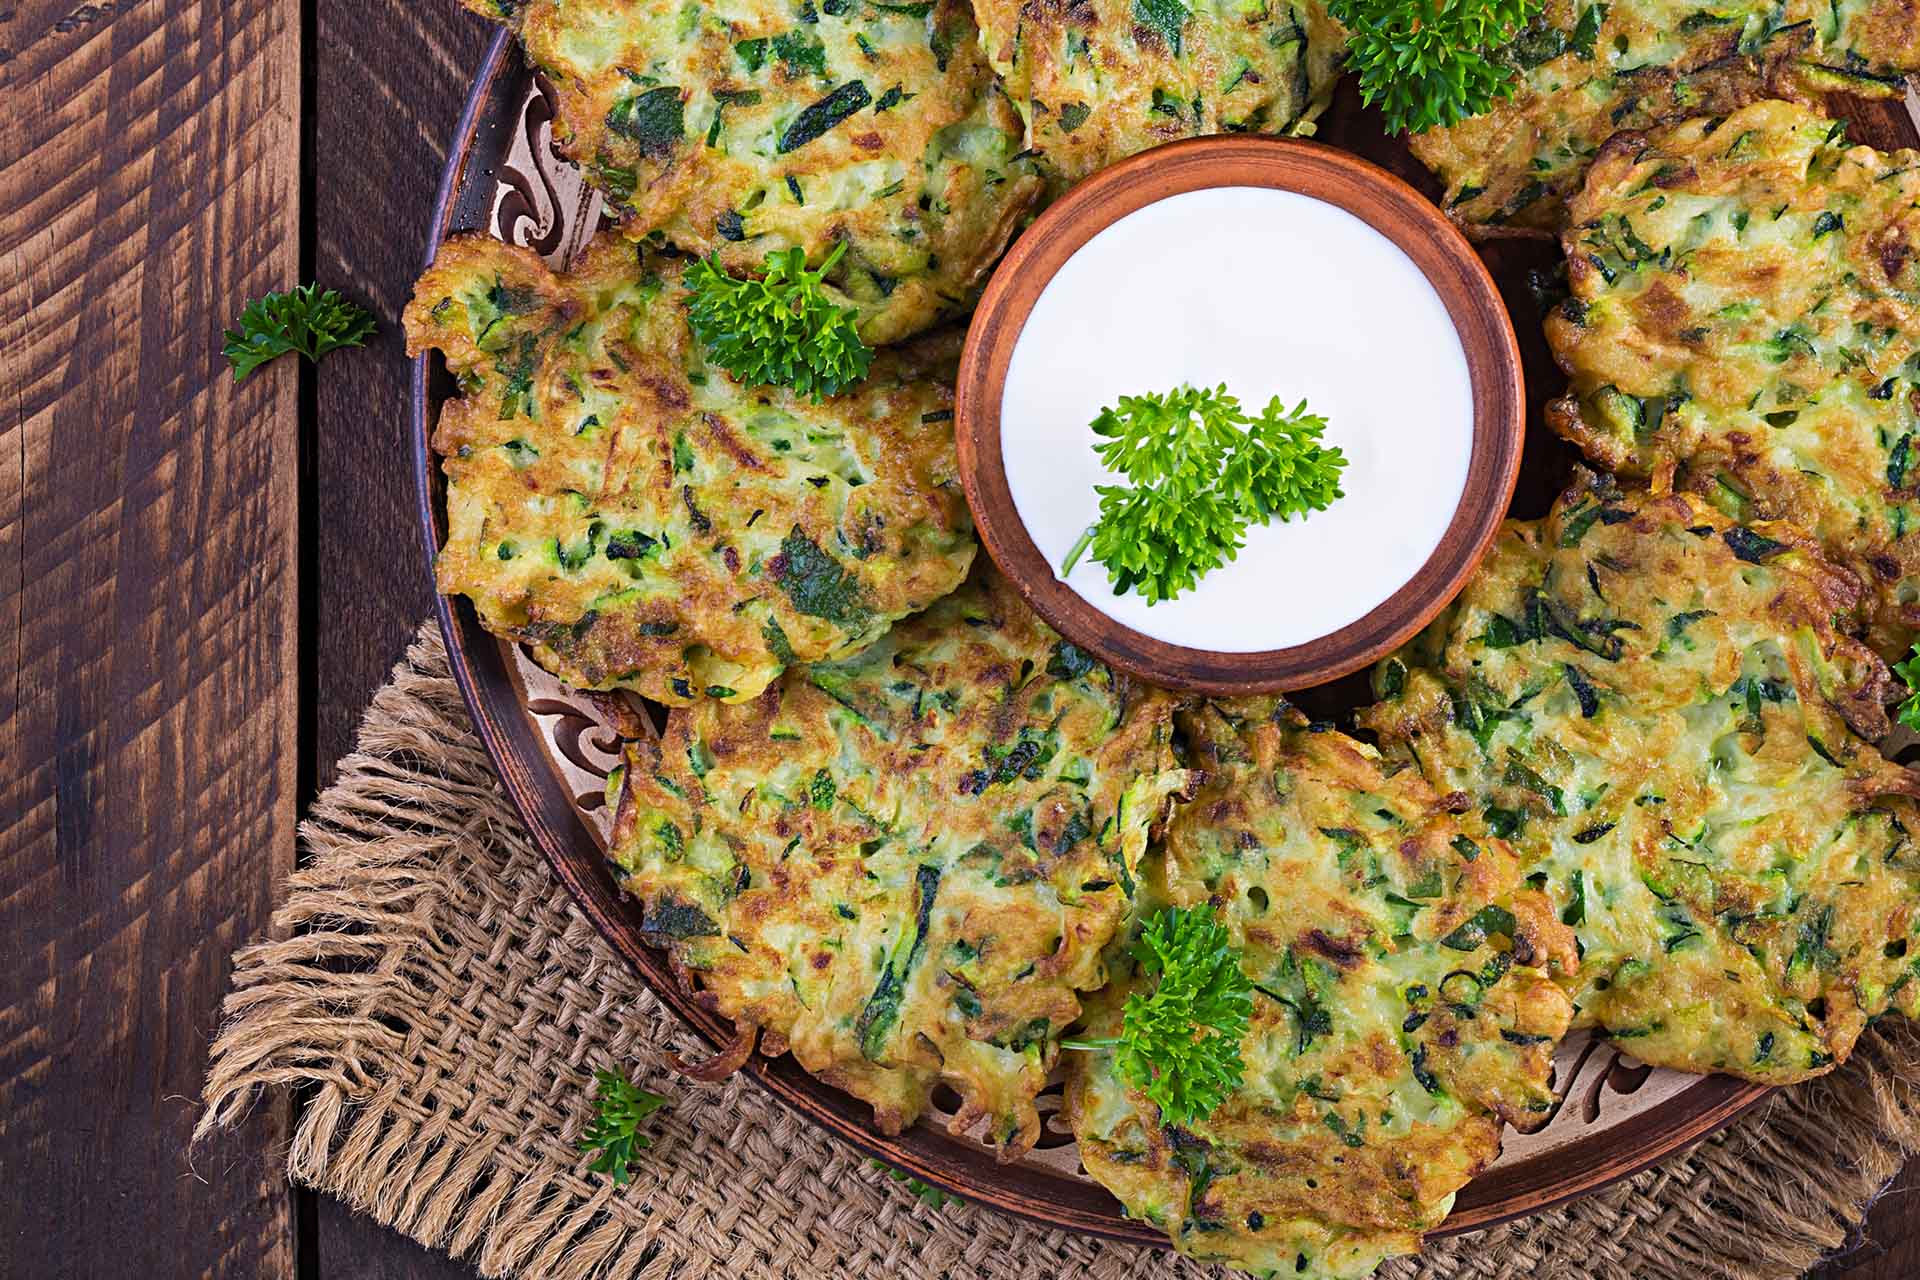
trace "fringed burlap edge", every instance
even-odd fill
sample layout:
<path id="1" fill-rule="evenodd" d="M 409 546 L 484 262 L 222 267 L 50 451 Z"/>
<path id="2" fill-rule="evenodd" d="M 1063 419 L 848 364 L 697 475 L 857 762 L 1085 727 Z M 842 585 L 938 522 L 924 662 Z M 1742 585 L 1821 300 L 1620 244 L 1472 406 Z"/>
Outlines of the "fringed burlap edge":
<path id="1" fill-rule="evenodd" d="M 301 829 L 307 857 L 274 921 L 275 939 L 239 951 L 224 1025 L 213 1047 L 199 1134 L 233 1122 L 266 1087 L 299 1087 L 307 1099 L 286 1157 L 289 1175 L 491 1275 L 607 1280 L 931 1277 L 1195 1277 L 1219 1273 L 1167 1255 L 1055 1232 L 961 1203 L 935 1209 L 741 1080 L 692 1087 L 664 1069 L 669 1052 L 698 1052 L 698 1043 L 604 945 L 547 868 L 497 785 L 448 671 L 438 631 L 428 624 L 364 718 L 357 748 Z M 1904 1022 L 1876 1028 L 1843 1071 L 1781 1096 L 1694 1149 L 1611 1190 L 1514 1224 L 1433 1243 L 1426 1256 L 1382 1269 L 1393 1280 L 1718 1276 L 1786 1280 L 1847 1243 L 1873 1198 L 1920 1143 L 1920 1040 Z M 593 1069 L 614 1064 L 675 1101 L 626 1187 L 587 1172 L 575 1147 L 590 1105 Z"/>

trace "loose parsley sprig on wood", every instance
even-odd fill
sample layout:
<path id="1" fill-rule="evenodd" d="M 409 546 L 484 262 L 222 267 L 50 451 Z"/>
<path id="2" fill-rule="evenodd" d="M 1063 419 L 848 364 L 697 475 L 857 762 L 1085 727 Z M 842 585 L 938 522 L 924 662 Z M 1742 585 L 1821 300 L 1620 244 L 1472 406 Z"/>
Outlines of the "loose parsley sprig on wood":
<path id="1" fill-rule="evenodd" d="M 299 353 L 316 362 L 334 349 L 363 345 L 376 329 L 374 318 L 364 309 L 333 290 L 321 291 L 316 283 L 283 292 L 272 292 L 247 304 L 235 329 L 224 331 L 223 354 L 233 366 L 235 382 L 243 380 L 261 365 L 287 353 Z"/>
<path id="2" fill-rule="evenodd" d="M 1328 12 L 1348 30 L 1347 67 L 1358 74 L 1362 101 L 1380 106 L 1389 133 L 1418 132 L 1485 112 L 1512 93 L 1515 67 L 1499 55 L 1538 11 L 1541 0 L 1328 0 Z"/>
<path id="3" fill-rule="evenodd" d="M 1146 1094 L 1160 1109 L 1162 1122 L 1182 1127 L 1214 1110 L 1241 1083 L 1243 1067 L 1239 1046 L 1250 1025 L 1252 984 L 1240 968 L 1239 957 L 1228 932 L 1208 907 L 1166 908 L 1148 918 L 1132 950 L 1140 974 L 1154 984 L 1151 991 L 1134 991 L 1124 1007 L 1121 1034 L 1115 1038 L 1062 1040 L 1062 1048 L 1086 1050 L 1113 1049 L 1117 1073 L 1130 1085 Z"/>
<path id="4" fill-rule="evenodd" d="M 639 1125 L 668 1104 L 669 1099 L 636 1087 L 621 1072 L 600 1069 L 595 1075 L 598 1086 L 595 1102 L 596 1110 L 577 1147 L 584 1153 L 599 1152 L 588 1167 L 591 1171 L 609 1175 L 616 1185 L 623 1185 L 630 1179 L 636 1151 L 650 1147 L 650 1139 L 639 1131 Z"/>
<path id="5" fill-rule="evenodd" d="M 1911 655 L 1903 662 L 1892 664 L 1891 669 L 1907 689 L 1907 696 L 1898 703 L 1895 710 L 1895 717 L 1900 724 L 1913 731 L 1920 732 L 1920 642 L 1913 646 Z"/>
<path id="6" fill-rule="evenodd" d="M 1199 578 L 1235 558 L 1250 525 L 1321 510 L 1342 495 L 1338 479 L 1347 462 L 1341 450 L 1320 444 L 1326 419 L 1308 413 L 1304 401 L 1289 411 L 1275 397 L 1257 418 L 1247 416 L 1224 386 L 1210 390 L 1184 386 L 1164 395 L 1122 396 L 1116 407 L 1103 408 L 1091 427 L 1103 439 L 1094 450 L 1131 484 L 1096 486 L 1100 516 L 1069 552 L 1061 572 L 1069 575 L 1083 553 L 1107 567 L 1116 595 L 1135 588 L 1153 605 L 1196 586 Z"/>
<path id="7" fill-rule="evenodd" d="M 717 256 L 694 263 L 684 276 L 689 323 L 696 337 L 707 347 L 707 356 L 745 386 L 784 385 L 817 401 L 865 379 L 873 355 L 856 330 L 857 311 L 833 304 L 821 290 L 822 281 L 845 251 L 844 242 L 836 245 L 818 269 L 808 270 L 804 252 L 797 247 L 767 255 L 761 278 L 735 278 L 721 268 Z"/>

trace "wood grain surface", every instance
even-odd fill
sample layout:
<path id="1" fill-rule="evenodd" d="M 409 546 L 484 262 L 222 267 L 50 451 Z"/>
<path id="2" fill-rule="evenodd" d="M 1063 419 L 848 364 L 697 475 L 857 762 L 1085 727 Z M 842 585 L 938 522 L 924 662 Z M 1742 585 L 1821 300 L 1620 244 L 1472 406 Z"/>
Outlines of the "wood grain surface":
<path id="1" fill-rule="evenodd" d="M 316 788 L 330 783 L 335 762 L 352 748 L 354 731 L 373 691 L 382 685 L 432 602 L 405 467 L 407 365 L 399 317 L 421 268 L 434 192 L 467 90 L 496 27 L 446 0 L 403 5 L 390 0 L 338 0 L 317 6 L 308 123 L 313 175 L 309 195 L 314 277 L 353 294 L 379 318 L 382 332 L 365 350 L 340 353 L 316 369 L 303 544 L 310 564 L 312 731 L 305 736 L 305 774 Z M 475 1275 L 473 1268 L 413 1244 L 329 1198 L 314 1196 L 306 1236 L 316 1276 L 379 1280 L 448 1280 Z"/>
<path id="2" fill-rule="evenodd" d="M 296 751 L 296 369 L 283 362 L 237 387 L 220 353 L 220 328 L 245 298 L 296 282 L 299 221 L 297 194 L 300 29 L 297 9 L 261 0 L 0 1 L 0 595 L 6 602 L 0 676 L 0 944 L 7 959 L 0 981 L 0 1276 L 292 1275 L 296 1248 L 293 1210 L 277 1157 L 288 1130 L 285 1099 L 263 1103 L 241 1129 L 188 1155 L 187 1144 L 232 949 L 265 930 L 276 884 L 292 866 Z"/>
<path id="3" fill-rule="evenodd" d="M 279 1172 L 288 1108 L 265 1102 L 240 1132 L 184 1154 L 230 949 L 264 929 L 275 886 L 291 864 L 295 795 L 322 781 L 428 602 L 397 450 L 404 433 L 405 373 L 394 320 L 419 264 L 427 206 L 464 89 L 491 29 L 448 1 L 334 0 L 302 10 L 288 0 L 0 0 L 0 594 L 6 605 L 0 690 L 0 952 L 9 961 L 0 988 L 0 1277 L 465 1277 L 474 1273 L 324 1201 L 302 1218 Z M 300 268 L 367 301 L 384 325 L 379 343 L 304 374 L 283 361 L 235 388 L 218 353 L 220 330 L 245 298 L 292 282 Z M 1821 1280 L 1907 1280 L 1920 1275 L 1920 1166 L 1913 1166 L 1878 1204 L 1857 1249 L 1814 1274 Z"/>

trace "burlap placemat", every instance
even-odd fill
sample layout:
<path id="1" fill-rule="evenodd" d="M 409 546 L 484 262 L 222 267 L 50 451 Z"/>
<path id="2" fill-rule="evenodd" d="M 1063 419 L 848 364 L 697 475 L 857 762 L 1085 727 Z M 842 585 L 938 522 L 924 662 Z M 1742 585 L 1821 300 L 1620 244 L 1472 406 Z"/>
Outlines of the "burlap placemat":
<path id="1" fill-rule="evenodd" d="M 960 1202 L 933 1209 L 854 1152 L 786 1113 L 744 1079 L 699 1087 L 665 1067 L 670 1051 L 701 1056 L 702 1047 L 603 943 L 552 874 L 497 784 L 429 624 L 374 701 L 337 783 L 316 802 L 302 832 L 309 858 L 274 921 L 275 939 L 239 951 L 225 1025 L 213 1046 L 200 1131 L 232 1122 L 267 1086 L 310 1087 L 287 1157 L 289 1175 L 493 1276 L 576 1278 L 878 1278 L 1200 1277 L 1219 1273 L 1167 1254 L 1055 1232 Z M 1393 1280 L 1508 1280 L 1519 1277 L 1793 1277 L 1842 1243 L 1920 1137 L 1920 1037 L 1891 1019 L 1838 1074 L 1789 1093 L 1688 1153 L 1615 1189 L 1515 1224 L 1434 1244 L 1425 1259 L 1383 1269 Z M 593 1070 L 614 1064 L 675 1101 L 625 1188 L 588 1172 L 574 1146 L 589 1113 Z"/>

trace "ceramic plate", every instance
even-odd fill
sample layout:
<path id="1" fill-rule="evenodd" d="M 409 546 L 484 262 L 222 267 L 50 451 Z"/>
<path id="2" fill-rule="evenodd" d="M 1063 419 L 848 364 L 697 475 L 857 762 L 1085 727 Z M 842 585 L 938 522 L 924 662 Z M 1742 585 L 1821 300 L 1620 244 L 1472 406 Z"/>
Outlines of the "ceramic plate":
<path id="1" fill-rule="evenodd" d="M 574 691 L 483 631 L 466 601 L 441 599 L 438 606 L 452 667 L 504 784 L 560 877 L 609 942 L 671 1007 L 715 1047 L 732 1039 L 731 1027 L 694 1003 L 675 983 L 661 953 L 641 944 L 638 906 L 622 896 L 603 854 L 611 815 L 602 801 L 606 774 L 620 760 L 621 734 L 616 727 L 655 724 L 654 709 L 615 696 Z M 1557 1108 L 1546 1127 L 1530 1135 L 1510 1134 L 1500 1161 L 1464 1189 L 1439 1235 L 1467 1231 L 1529 1213 L 1627 1176 L 1710 1133 L 1765 1095 L 1765 1088 L 1724 1077 L 1699 1077 L 1652 1069 L 1583 1033 L 1565 1042 L 1556 1059 Z M 891 1138 L 873 1129 L 868 1108 L 807 1075 L 791 1059 L 754 1057 L 744 1069 L 775 1098 L 846 1141 L 936 1186 L 1045 1224 L 1165 1247 L 1163 1233 L 1125 1218 L 1118 1203 L 1082 1172 L 1073 1138 L 1059 1113 L 1058 1082 L 1042 1095 L 1044 1135 L 1024 1160 L 1001 1165 L 990 1149 L 947 1133 L 946 1122 L 957 1097 L 936 1095 L 935 1109 L 908 1132 Z M 567 263 L 600 220 L 599 200 L 551 149 L 552 98 L 503 34 L 492 46 L 464 111 L 436 203 L 429 256 L 448 233 L 478 229 L 536 250 L 557 266 Z M 1513 317 L 1526 362 L 1530 430 L 1515 515 L 1538 515 L 1566 476 L 1570 455 L 1540 425 L 1540 407 L 1560 386 L 1541 339 L 1528 273 L 1552 269 L 1558 250 L 1550 241 L 1508 239 L 1480 247 Z M 421 525 L 430 557 L 444 530 L 443 487 L 427 439 L 449 381 L 433 359 L 421 359 L 413 369 L 412 455 Z M 1350 88 L 1336 103 L 1319 135 L 1423 184 L 1420 168 L 1352 99 Z M 1916 133 L 1902 106 L 1845 109 L 1861 126 L 1854 134 L 1878 145 L 1914 145 Z M 1351 678 L 1299 697 L 1316 715 L 1338 715 L 1366 700 L 1364 685 Z"/>

